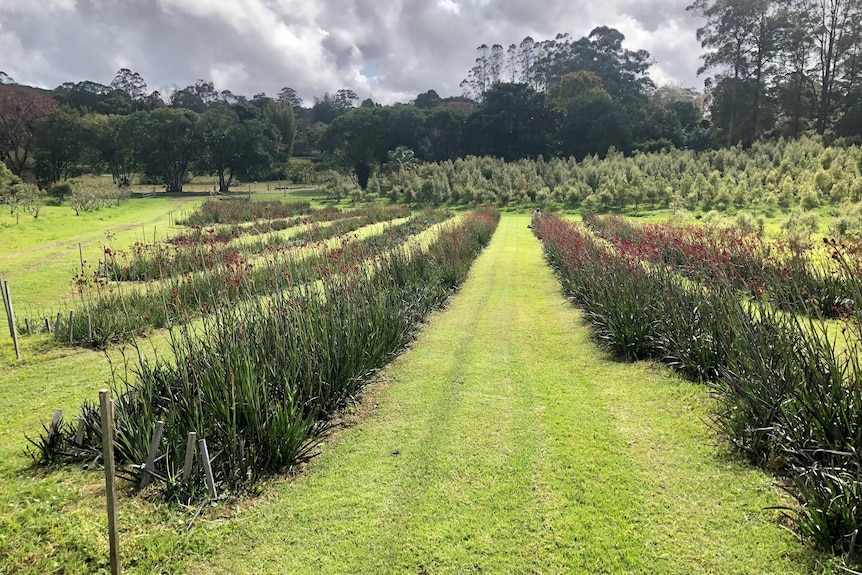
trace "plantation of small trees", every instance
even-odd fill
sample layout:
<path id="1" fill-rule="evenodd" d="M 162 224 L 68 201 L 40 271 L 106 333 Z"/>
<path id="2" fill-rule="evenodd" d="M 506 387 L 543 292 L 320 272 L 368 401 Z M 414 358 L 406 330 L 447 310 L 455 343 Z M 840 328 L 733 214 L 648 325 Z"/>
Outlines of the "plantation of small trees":
<path id="1" fill-rule="evenodd" d="M 451 204 L 494 203 L 502 206 L 529 203 L 576 208 L 589 212 L 626 209 L 669 208 L 709 211 L 734 211 L 740 209 L 753 209 L 790 211 L 795 208 L 810 210 L 823 206 L 841 206 L 862 201 L 862 150 L 858 147 L 824 147 L 816 137 L 757 144 L 747 151 L 739 147 L 701 152 L 670 150 L 627 157 L 612 151 L 604 160 L 591 155 L 579 163 L 571 158 L 524 160 L 509 163 L 491 157 L 473 157 L 382 172 L 371 177 L 368 191 L 401 202 L 420 204 Z"/>

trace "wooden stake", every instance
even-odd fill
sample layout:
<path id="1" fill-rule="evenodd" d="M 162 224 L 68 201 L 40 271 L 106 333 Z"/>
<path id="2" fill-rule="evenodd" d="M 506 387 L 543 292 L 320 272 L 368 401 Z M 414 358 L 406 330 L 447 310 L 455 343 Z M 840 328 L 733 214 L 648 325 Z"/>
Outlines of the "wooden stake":
<path id="1" fill-rule="evenodd" d="M 160 444 L 164 429 L 164 421 L 157 421 L 154 430 L 151 440 L 150 446 L 140 482 L 139 489 L 142 490 L 147 487 L 151 479 L 151 471 L 158 453 Z"/>
<path id="2" fill-rule="evenodd" d="M 108 521 L 108 533 L 110 545 L 110 562 L 112 575 L 120 575 L 121 571 L 119 543 L 119 534 L 117 524 L 116 501 L 116 494 L 113 441 L 114 402 L 110 398 L 110 392 L 104 389 L 99 392 L 101 413 L 103 458 L 105 469 L 106 490 Z"/>
<path id="3" fill-rule="evenodd" d="M 55 409 L 53 416 L 51 425 L 48 431 L 49 438 L 53 437 L 59 433 L 59 428 L 62 418 L 62 409 Z"/>
<path id="4" fill-rule="evenodd" d="M 85 420 L 83 417 L 79 417 L 78 422 L 75 439 L 75 443 L 79 448 L 83 446 L 83 442 L 85 430 Z"/>
<path id="5" fill-rule="evenodd" d="M 206 481 L 211 500 L 217 498 L 217 492 L 212 471 L 205 439 L 200 439 L 198 442 L 205 474 Z"/>
<path id="6" fill-rule="evenodd" d="M 17 335 L 17 331 L 15 328 L 14 314 L 11 296 L 9 289 L 8 280 L 3 280 L 3 291 L 5 295 L 5 299 L 7 304 L 7 316 L 9 321 L 11 334 L 13 341 L 17 361 L 21 359 L 19 344 Z"/>
<path id="7" fill-rule="evenodd" d="M 10 331 L 10 335 L 11 337 L 14 327 L 11 318 L 12 313 L 10 307 L 7 297 L 5 287 L 6 280 L 0 279 L 0 293 L 3 299 L 5 313 L 7 318 L 7 324 Z"/>
<path id="8" fill-rule="evenodd" d="M 88 339 L 88 340 L 91 344 L 93 342 L 93 338 L 92 321 L 91 315 L 88 311 L 87 321 Z"/>
<path id="9" fill-rule="evenodd" d="M 192 467 L 194 459 L 196 438 L 196 432 L 189 432 L 188 437 L 185 456 L 185 460 L 183 469 L 182 480 L 187 486 L 190 480 Z"/>
<path id="10" fill-rule="evenodd" d="M 49 318 L 45 317 L 47 318 L 44 318 L 45 328 L 45 332 L 49 333 L 50 335 L 51 331 L 51 327 Z"/>
<path id="11" fill-rule="evenodd" d="M 59 337 L 60 332 L 61 318 L 61 312 L 58 312 L 56 318 L 54 330 L 55 339 Z"/>
<path id="12" fill-rule="evenodd" d="M 25 318 L 25 322 L 26 330 L 28 336 L 32 335 L 32 330 L 31 323 L 29 318 Z"/>
<path id="13" fill-rule="evenodd" d="M 69 325 L 68 329 L 69 341 L 70 344 L 73 343 L 74 329 L 73 331 L 74 325 L 73 323 L 74 319 L 74 310 L 70 310 L 69 315 Z"/>

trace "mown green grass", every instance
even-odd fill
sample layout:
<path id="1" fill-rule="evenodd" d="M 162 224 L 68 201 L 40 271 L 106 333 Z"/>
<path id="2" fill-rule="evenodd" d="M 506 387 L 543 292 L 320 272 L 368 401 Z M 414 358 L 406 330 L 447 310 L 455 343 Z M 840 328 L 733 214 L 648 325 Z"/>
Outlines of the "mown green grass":
<path id="1" fill-rule="evenodd" d="M 163 240 L 171 233 L 170 214 L 193 208 L 200 200 L 158 198 L 131 199 L 118 206 L 110 206 L 76 216 L 68 206 L 44 206 L 37 220 L 23 213 L 18 224 L 7 214 L 0 215 L 0 276 L 9 281 L 17 316 L 24 317 L 29 309 L 49 309 L 59 305 L 61 300 L 72 296 L 70 283 L 75 274 L 80 272 L 79 242 L 82 248 L 84 260 L 92 270 L 102 258 L 104 245 L 127 246 L 136 241 L 142 241 L 146 231 L 147 241 L 152 241 L 152 234 Z"/>
<path id="2" fill-rule="evenodd" d="M 212 508 L 185 534 L 191 510 L 162 507 L 141 496 L 120 498 L 121 549 L 127 573 L 753 573 L 833 573 L 829 559 L 806 550 L 767 507 L 789 503 L 767 475 L 736 463 L 724 453 L 706 424 L 712 406 L 706 389 L 681 380 L 654 364 L 618 364 L 596 349 L 577 312 L 560 296 L 557 282 L 541 258 L 541 248 L 527 228 L 529 216 L 505 216 L 495 238 L 448 309 L 432 319 L 411 350 L 386 369 L 347 419 L 356 424 L 331 436 L 319 455 L 297 478 L 272 480 L 260 497 Z M 24 362 L 13 363 L 8 335 L 0 340 L 0 539 L 0 573 L 93 573 L 107 569 L 102 474 L 76 467 L 34 471 L 24 453 L 24 433 L 33 435 L 58 406 L 73 414 L 83 399 L 93 399 L 110 378 L 110 366 L 100 353 L 78 349 L 52 349 L 43 338 L 24 338 Z"/>
<path id="3" fill-rule="evenodd" d="M 777 513 L 764 508 L 787 502 L 766 475 L 727 460 L 704 421 L 711 409 L 707 391 L 677 378 L 653 364 L 615 363 L 594 347 L 577 312 L 560 296 L 554 277 L 542 261 L 540 248 L 527 229 L 528 217 L 505 217 L 495 238 L 448 309 L 431 321 L 413 348 L 384 371 L 384 379 L 364 400 L 373 411 L 353 428 L 338 435 L 302 477 L 278 483 L 233 522 L 200 525 L 221 542 L 217 555 L 202 561 L 192 572 L 249 573 L 803 573 L 829 570 L 826 559 L 808 551 L 779 524 Z"/>
<path id="4" fill-rule="evenodd" d="M 82 213 L 78 216 L 67 206 L 44 206 L 37 220 L 23 212 L 18 222 L 6 212 L 0 212 L 0 277 L 9 281 L 17 318 L 27 317 L 43 310 L 59 309 L 71 298 L 76 297 L 70 284 L 75 274 L 80 272 L 79 242 L 89 274 L 104 256 L 104 247 L 109 246 L 115 249 L 125 249 L 136 241 L 152 242 L 154 235 L 157 240 L 164 240 L 181 227 L 171 224 L 208 198 L 204 197 L 169 197 L 158 195 L 153 198 L 133 198 L 117 206 L 107 206 L 95 211 Z M 270 196 L 264 192 L 252 194 L 254 198 L 293 201 L 308 201 L 302 191 Z"/>
<path id="5" fill-rule="evenodd" d="M 108 547 L 103 476 L 101 472 L 74 466 L 57 469 L 35 468 L 26 453 L 25 434 L 33 438 L 50 419 L 54 409 L 62 408 L 67 417 L 76 415 L 83 400 L 97 400 L 99 389 L 109 386 L 111 367 L 102 353 L 76 348 L 51 348 L 45 336 L 21 339 L 25 361 L 15 362 L 6 336 L 0 357 L 0 416 L 4 422 L 0 429 L 0 573 L 108 573 Z M 143 498 L 122 495 L 119 506 L 119 519 L 126 572 L 136 573 L 135 564 L 148 565 L 136 571 L 149 574 L 154 556 L 163 565 L 178 565 L 210 546 L 205 538 L 184 537 L 184 529 L 189 513 L 151 503 Z M 121 363 L 119 351 L 112 353 L 116 362 Z"/>

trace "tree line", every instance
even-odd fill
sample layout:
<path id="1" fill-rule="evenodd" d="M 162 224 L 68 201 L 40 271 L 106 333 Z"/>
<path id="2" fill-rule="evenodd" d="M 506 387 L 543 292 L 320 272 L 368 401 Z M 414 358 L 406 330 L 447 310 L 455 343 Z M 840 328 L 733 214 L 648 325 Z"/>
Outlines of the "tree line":
<path id="1" fill-rule="evenodd" d="M 84 170 L 110 172 L 118 184 L 126 184 L 136 174 L 177 193 L 191 172 L 218 176 L 219 188 L 226 191 L 236 179 L 287 178 L 290 154 L 322 158 L 321 167 L 342 169 L 364 190 L 380 165 L 405 162 L 444 162 L 472 156 L 492 156 L 510 162 L 522 159 L 603 157 L 614 150 L 627 155 L 676 148 L 698 151 L 816 133 L 828 144 L 840 137 L 845 144 L 859 141 L 862 130 L 862 97 L 858 81 L 862 0 L 696 0 L 687 9 L 703 20 L 697 34 L 705 50 L 701 72 L 710 74 L 704 95 L 677 85 L 656 86 L 648 74 L 652 61 L 648 51 L 625 48 L 623 33 L 602 25 L 580 39 L 565 33 L 541 42 L 528 37 L 516 45 L 479 45 L 475 62 L 461 85 L 463 95 L 443 98 L 432 88 L 405 104 L 380 105 L 345 88 L 305 103 L 291 87 L 284 87 L 274 98 L 262 93 L 249 98 L 221 90 L 205 79 L 180 89 L 150 91 L 141 75 L 122 68 L 108 86 L 92 82 L 65 83 L 50 92 L 19 85 L 0 73 L 0 156 L 14 174 L 47 186 Z"/>
<path id="2" fill-rule="evenodd" d="M 86 171 L 111 174 L 117 186 L 129 186 L 136 175 L 163 185 L 168 192 L 180 192 L 191 170 L 217 176 L 220 189 L 225 192 L 236 178 L 266 178 L 287 162 L 297 130 L 292 105 L 276 99 L 258 98 L 251 101 L 222 102 L 196 111 L 188 108 L 140 105 L 140 109 L 124 108 L 125 113 L 105 113 L 118 99 L 112 91 L 86 92 L 90 87 L 67 91 L 64 84 L 52 93 L 25 86 L 0 84 L 0 156 L 16 176 L 35 180 L 45 188 Z"/>
<path id="3" fill-rule="evenodd" d="M 619 152 L 610 153 L 602 159 L 592 155 L 579 162 L 573 158 L 523 159 L 513 162 L 487 156 L 462 158 L 452 161 L 396 166 L 372 176 L 366 193 L 388 198 L 394 202 L 427 205 L 495 204 L 500 206 L 524 204 L 579 209 L 584 213 L 629 211 L 636 212 L 643 209 L 670 208 L 678 214 L 737 213 L 747 210 L 759 211 L 766 214 L 806 212 L 827 207 L 835 213 L 836 237 L 853 229 L 853 235 L 862 235 L 862 150 L 859 146 L 825 147 L 817 137 L 804 137 L 794 140 L 779 139 L 773 142 L 758 142 L 748 151 L 739 146 L 697 152 L 677 149 L 658 153 L 625 156 Z"/>
<path id="4" fill-rule="evenodd" d="M 705 51 L 700 72 L 713 74 L 707 78 L 707 91 L 711 102 L 709 108 L 716 140 L 728 146 L 739 142 L 748 147 L 756 140 L 798 136 L 807 132 L 859 141 L 862 130 L 862 2 L 855 0 L 695 0 L 687 9 L 704 19 L 704 23 L 696 33 Z"/>

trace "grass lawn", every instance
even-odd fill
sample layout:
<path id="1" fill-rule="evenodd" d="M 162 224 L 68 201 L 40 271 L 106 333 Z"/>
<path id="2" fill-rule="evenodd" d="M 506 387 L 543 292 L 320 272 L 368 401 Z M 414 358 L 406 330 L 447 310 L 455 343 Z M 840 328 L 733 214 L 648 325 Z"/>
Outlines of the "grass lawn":
<path id="1" fill-rule="evenodd" d="M 371 410 L 356 426 L 336 436 L 300 478 L 277 482 L 231 522 L 204 523 L 198 528 L 221 542 L 215 555 L 203 558 L 193 572 L 248 573 L 790 573 L 829 572 L 828 560 L 803 548 L 766 507 L 787 502 L 768 476 L 729 460 L 704 422 L 711 406 L 707 391 L 650 364 L 625 364 L 612 361 L 592 344 L 577 312 L 561 297 L 554 277 L 542 261 L 539 244 L 529 234 L 527 216 L 506 216 L 489 249 L 478 260 L 466 285 L 447 310 L 432 320 L 412 349 L 384 371 L 383 381 L 370 389 L 359 411 Z"/>
<path id="2" fill-rule="evenodd" d="M 658 365 L 617 363 L 595 348 L 577 310 L 565 301 L 528 228 L 529 215 L 505 216 L 494 239 L 447 310 L 434 316 L 411 349 L 393 362 L 346 418 L 353 424 L 329 437 L 318 456 L 296 478 L 271 480 L 258 497 L 212 507 L 185 533 L 190 511 L 159 506 L 140 496 L 120 498 L 121 549 L 126 573 L 810 573 L 835 573 L 834 561 L 804 548 L 767 507 L 789 503 L 769 476 L 735 462 L 721 450 L 706 423 L 711 404 L 706 388 L 682 381 Z M 12 363 L 8 335 L 0 341 L 0 573 L 92 573 L 106 570 L 107 547 L 101 474 L 75 467 L 34 471 L 24 453 L 24 432 L 33 435 L 57 406 L 72 414 L 83 399 L 94 399 L 111 374 L 103 355 L 82 349 L 52 349 L 43 336 L 23 339 L 25 362 Z"/>
<path id="3" fill-rule="evenodd" d="M 18 221 L 7 213 L 0 211 L 0 277 L 9 281 L 17 317 L 21 319 L 45 310 L 61 310 L 68 299 L 74 297 L 70 285 L 75 274 L 80 272 L 79 242 L 90 272 L 104 255 L 103 249 L 106 245 L 117 249 L 125 249 L 136 241 L 152 242 L 154 237 L 163 241 L 181 227 L 172 225 L 172 221 L 183 217 L 208 198 L 199 196 L 181 197 L 168 197 L 159 194 L 153 198 L 133 198 L 117 206 L 108 206 L 76 216 L 69 206 L 44 206 L 37 220 L 23 212 Z M 252 197 L 259 200 L 308 201 L 319 206 L 320 191 L 316 190 L 292 190 L 286 193 L 268 193 L 264 190 L 252 193 Z M 350 201 L 343 201 L 338 207 L 350 209 Z"/>
<path id="4" fill-rule="evenodd" d="M 154 232 L 159 240 L 172 233 L 171 217 L 192 209 L 201 199 L 155 197 L 144 199 L 131 199 L 118 206 L 111 206 L 76 216 L 68 206 L 44 206 L 38 219 L 23 213 L 18 223 L 6 213 L 0 216 L 0 276 L 9 281 L 17 318 L 24 318 L 28 309 L 37 310 L 59 308 L 64 297 L 71 297 L 70 283 L 75 274 L 80 272 L 79 242 L 83 251 L 84 259 L 92 269 L 103 256 L 104 245 L 125 246 L 144 239 L 145 230 L 150 243 Z"/>

